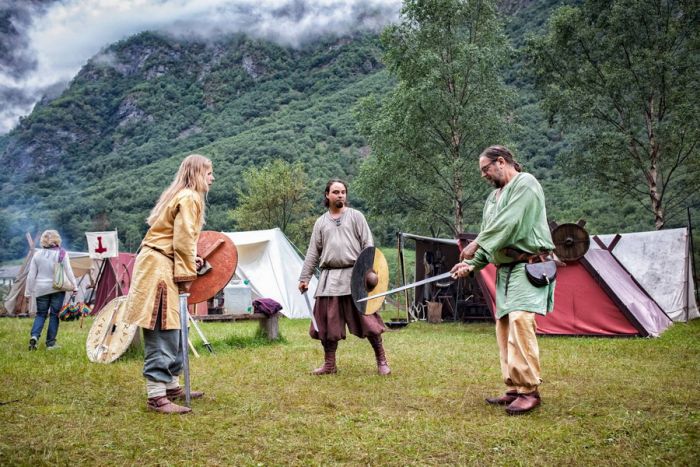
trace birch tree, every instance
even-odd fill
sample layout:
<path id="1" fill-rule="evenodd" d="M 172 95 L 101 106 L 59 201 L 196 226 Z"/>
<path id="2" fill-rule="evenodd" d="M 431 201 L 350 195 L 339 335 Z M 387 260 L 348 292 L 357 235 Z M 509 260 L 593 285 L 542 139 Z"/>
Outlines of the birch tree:
<path id="1" fill-rule="evenodd" d="M 545 35 L 531 39 L 528 45 L 529 67 L 544 98 L 545 107 L 555 121 L 575 138 L 576 144 L 568 156 L 567 165 L 573 173 L 591 178 L 607 193 L 632 197 L 646 205 L 657 229 L 663 228 L 669 219 L 681 213 L 686 206 L 697 204 L 700 175 L 699 127 L 700 77 L 700 13 L 697 1 L 667 0 L 587 0 L 577 7 L 562 7 L 551 18 Z"/>
<path id="2" fill-rule="evenodd" d="M 492 144 L 506 144 L 506 114 L 512 94 L 502 81 L 501 72 L 508 58 L 509 47 L 498 20 L 494 2 L 485 0 L 406 0 L 401 13 L 400 22 L 385 29 L 380 39 L 385 50 L 384 61 L 396 84 L 395 89 L 383 101 L 371 96 L 360 102 L 357 113 L 361 131 L 371 145 L 371 154 L 362 167 L 355 186 L 374 212 L 390 214 L 401 213 L 404 218 L 419 219 L 425 227 L 446 227 L 453 235 L 464 230 L 466 212 L 474 225 L 478 225 L 485 192 L 489 187 L 479 179 L 477 159 L 481 151 Z"/>

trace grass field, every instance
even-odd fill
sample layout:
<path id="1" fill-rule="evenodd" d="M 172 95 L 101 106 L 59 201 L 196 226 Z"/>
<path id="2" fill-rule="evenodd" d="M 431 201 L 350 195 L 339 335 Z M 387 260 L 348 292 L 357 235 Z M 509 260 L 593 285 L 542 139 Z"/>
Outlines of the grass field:
<path id="1" fill-rule="evenodd" d="M 307 337 L 308 321 L 281 320 L 282 343 L 271 344 L 255 337 L 256 323 L 202 323 L 201 328 L 216 350 L 210 356 L 193 335 L 202 358 L 191 358 L 192 387 L 206 391 L 205 399 L 193 401 L 194 414 L 168 417 L 146 411 L 144 383 L 140 374 L 143 356 L 138 350 L 109 365 L 88 363 L 84 342 L 91 323 L 61 323 L 58 351 L 46 352 L 43 340 L 37 352 L 27 352 L 30 319 L 0 318 L 0 465 L 314 465 L 325 464 L 400 465 L 472 464 L 477 465 L 696 465 L 700 462 L 700 321 L 675 325 L 658 339 L 618 339 L 545 337 L 540 339 L 543 369 L 542 406 L 530 415 L 509 418 L 502 409 L 486 405 L 482 398 L 501 392 L 494 332 L 490 324 L 439 324 L 413 323 L 407 328 L 385 334 L 385 344 L 393 373 L 388 379 L 377 376 L 370 344 L 351 335 L 338 349 L 339 374 L 316 378 L 308 373 L 322 361 L 321 345 Z"/>

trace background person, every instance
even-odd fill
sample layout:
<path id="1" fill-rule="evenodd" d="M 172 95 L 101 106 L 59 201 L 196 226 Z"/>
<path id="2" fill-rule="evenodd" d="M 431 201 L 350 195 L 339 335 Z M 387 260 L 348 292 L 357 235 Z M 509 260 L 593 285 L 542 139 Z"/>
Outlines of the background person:
<path id="1" fill-rule="evenodd" d="M 51 350 L 57 348 L 56 341 L 59 325 L 59 319 L 58 314 L 62 307 L 65 300 L 66 291 L 58 291 L 53 287 L 55 266 L 61 256 L 64 267 L 65 277 L 73 286 L 77 285 L 67 252 L 61 248 L 61 238 L 57 230 L 47 230 L 42 233 L 40 240 L 41 249 L 35 253 L 32 257 L 26 282 L 25 295 L 35 302 L 36 308 L 36 314 L 30 334 L 29 349 L 35 351 L 48 314 L 49 322 L 46 338 L 46 349 Z"/>
<path id="2" fill-rule="evenodd" d="M 187 292 L 197 276 L 197 267 L 200 263 L 196 255 L 197 242 L 205 220 L 205 197 L 214 179 L 211 161 L 202 155 L 190 155 L 183 160 L 173 182 L 161 195 L 146 221 L 150 227 L 143 240 L 136 261 L 127 301 L 126 322 L 143 328 L 145 351 L 143 375 L 146 379 L 147 407 L 156 412 L 177 414 L 191 412 L 190 408 L 175 404 L 172 399 L 184 399 L 185 393 L 179 384 L 179 375 L 183 368 L 183 352 L 187 350 L 187 343 L 181 343 L 180 326 L 188 324 L 180 322 L 178 293 Z M 191 398 L 201 398 L 203 393 L 192 390 Z"/>
<path id="3" fill-rule="evenodd" d="M 324 205 L 329 209 L 315 223 L 300 276 L 299 289 L 302 294 L 307 292 L 309 281 L 316 267 L 320 267 L 321 273 L 315 297 L 314 315 L 318 328 L 318 333 L 312 326 L 309 331 L 312 338 L 321 340 L 324 350 L 325 358 L 322 366 L 312 372 L 316 375 L 332 374 L 337 372 L 335 357 L 338 341 L 346 337 L 346 324 L 351 334 L 361 338 L 368 338 L 374 350 L 379 375 L 387 375 L 391 372 L 386 359 L 381 336 L 385 328 L 384 324 L 378 313 L 367 315 L 361 314 L 355 305 L 351 295 L 351 285 L 352 267 L 363 249 L 373 244 L 372 234 L 362 213 L 349 207 L 347 203 L 347 185 L 343 180 L 331 179 L 326 186 L 324 194 Z"/>
<path id="4" fill-rule="evenodd" d="M 502 396 L 487 398 L 488 403 L 496 405 L 507 405 L 506 412 L 511 415 L 526 413 L 538 406 L 541 400 L 538 389 L 541 382 L 539 351 L 536 335 L 535 314 L 545 314 L 553 310 L 554 282 L 544 287 L 537 287 L 531 284 L 525 275 L 524 262 L 542 260 L 542 255 L 550 253 L 555 249 L 547 221 L 543 189 L 533 175 L 521 172 L 521 167 L 508 149 L 502 146 L 491 146 L 482 152 L 479 158 L 479 166 L 482 176 L 496 188 L 486 199 L 479 236 L 460 253 L 465 262 L 456 264 L 452 270 L 454 275 L 462 277 L 491 263 L 497 266 L 496 293 L 496 336 L 499 349 L 501 372 L 508 391 Z"/>

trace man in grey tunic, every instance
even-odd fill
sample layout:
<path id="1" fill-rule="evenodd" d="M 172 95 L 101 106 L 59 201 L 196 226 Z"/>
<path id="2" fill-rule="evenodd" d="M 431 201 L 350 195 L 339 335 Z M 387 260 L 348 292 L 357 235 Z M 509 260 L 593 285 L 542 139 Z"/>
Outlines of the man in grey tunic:
<path id="1" fill-rule="evenodd" d="M 372 234 L 362 213 L 349 207 L 347 203 L 347 184 L 340 179 L 332 179 L 326 184 L 324 204 L 329 210 L 318 218 L 315 223 L 299 281 L 299 289 L 302 294 L 307 292 L 309 281 L 316 267 L 320 267 L 321 273 L 315 297 L 316 301 L 313 312 L 318 327 L 318 331 L 311 327 L 310 334 L 312 338 L 321 340 L 325 355 L 324 364 L 312 372 L 316 375 L 332 374 L 337 372 L 335 357 L 338 341 L 346 337 L 346 325 L 350 332 L 360 338 L 368 338 L 374 350 L 379 375 L 388 375 L 391 371 L 388 365 L 382 343 L 381 335 L 386 328 L 379 314 L 362 315 L 356 307 L 351 295 L 351 284 L 352 268 L 357 258 L 363 249 L 373 244 Z"/>

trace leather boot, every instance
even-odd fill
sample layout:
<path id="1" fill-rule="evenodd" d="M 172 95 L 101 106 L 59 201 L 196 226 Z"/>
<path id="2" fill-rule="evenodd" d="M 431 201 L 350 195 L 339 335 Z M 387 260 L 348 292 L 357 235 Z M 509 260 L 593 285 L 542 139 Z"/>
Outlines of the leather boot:
<path id="1" fill-rule="evenodd" d="M 495 397 L 485 398 L 486 402 L 493 405 L 508 405 L 517 399 L 518 395 L 517 391 L 508 391 L 503 395 Z"/>
<path id="2" fill-rule="evenodd" d="M 335 356 L 337 348 L 337 341 L 322 341 L 324 349 L 324 364 L 320 367 L 313 370 L 312 375 L 319 375 L 334 374 L 337 372 Z"/>
<path id="3" fill-rule="evenodd" d="M 155 411 L 160 413 L 169 414 L 184 414 L 189 413 L 193 410 L 191 408 L 180 406 L 172 402 L 165 396 L 160 396 L 158 397 L 148 398 L 147 405 L 147 409 Z"/>
<path id="4" fill-rule="evenodd" d="M 171 400 L 185 400 L 185 391 L 183 387 L 179 387 L 174 389 L 166 389 L 166 397 Z M 200 391 L 194 391 L 190 390 L 190 399 L 198 399 L 203 397 L 204 393 Z"/>
<path id="5" fill-rule="evenodd" d="M 538 392 L 534 390 L 534 392 L 526 394 L 518 394 L 517 399 L 507 406 L 506 411 L 509 415 L 519 415 L 524 414 L 529 412 L 541 404 L 541 400 Z"/>
<path id="6" fill-rule="evenodd" d="M 391 370 L 388 364 L 382 342 L 381 336 L 374 336 L 368 338 L 372 346 L 375 353 L 377 368 L 379 375 L 386 376 L 390 374 Z"/>

